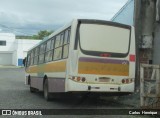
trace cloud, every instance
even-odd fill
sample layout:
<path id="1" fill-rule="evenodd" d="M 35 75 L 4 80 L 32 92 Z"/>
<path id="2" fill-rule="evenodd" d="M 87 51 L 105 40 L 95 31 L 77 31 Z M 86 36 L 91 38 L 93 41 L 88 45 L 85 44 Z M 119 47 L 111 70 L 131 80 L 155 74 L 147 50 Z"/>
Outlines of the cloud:
<path id="1" fill-rule="evenodd" d="M 99 19 L 108 20 L 125 4 L 127 0 L 98 0 L 1 0 L 0 9 L 0 23 L 9 27 L 19 28 L 23 29 L 27 28 L 27 29 L 38 29 L 35 31 L 39 31 L 37 30 L 45 27 L 46 28 L 51 28 L 50 26 L 54 27 L 55 26 L 60 26 L 65 24 L 69 22 L 74 18 L 82 18 Z M 34 31 L 33 30 L 30 32 L 32 33 Z"/>

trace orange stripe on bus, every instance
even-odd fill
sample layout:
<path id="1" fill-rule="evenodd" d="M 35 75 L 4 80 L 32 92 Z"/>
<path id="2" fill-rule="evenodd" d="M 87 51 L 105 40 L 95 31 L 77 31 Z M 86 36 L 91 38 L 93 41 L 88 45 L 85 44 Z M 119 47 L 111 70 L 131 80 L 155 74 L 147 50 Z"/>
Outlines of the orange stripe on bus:
<path id="1" fill-rule="evenodd" d="M 43 64 L 36 66 L 30 67 L 27 69 L 27 73 L 32 73 L 47 72 L 65 72 L 66 70 L 66 61 L 60 61 L 62 62 L 57 62 L 45 64 Z"/>
<path id="2" fill-rule="evenodd" d="M 105 75 L 109 75 L 124 76 L 129 76 L 129 65 L 127 64 L 119 64 L 105 63 L 85 62 L 79 62 L 78 73 L 81 74 L 92 74 Z"/>

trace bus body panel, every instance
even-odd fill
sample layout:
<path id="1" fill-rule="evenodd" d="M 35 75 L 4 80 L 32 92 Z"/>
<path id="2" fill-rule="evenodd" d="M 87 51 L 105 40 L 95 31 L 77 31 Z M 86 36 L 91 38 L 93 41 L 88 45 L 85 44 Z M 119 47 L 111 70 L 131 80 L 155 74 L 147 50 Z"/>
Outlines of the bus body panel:
<path id="1" fill-rule="evenodd" d="M 61 32 L 68 27 L 70 27 L 70 40 L 69 45 L 68 58 L 37 65 L 26 67 L 26 84 L 30 84 L 31 87 L 36 88 L 41 91 L 43 91 L 43 86 L 45 77 L 47 77 L 49 86 L 49 92 L 107 92 L 122 92 L 127 93 L 134 92 L 135 80 L 135 44 L 134 29 L 132 26 L 130 29 L 126 26 L 130 31 L 130 35 L 127 34 L 127 36 L 130 36 L 129 46 L 121 50 L 120 53 L 122 53 L 126 50 L 127 53 L 122 55 L 123 57 L 119 53 L 120 57 L 116 57 L 117 53 L 115 52 L 110 54 L 110 52 L 104 53 L 100 57 L 96 51 L 95 54 L 91 55 L 86 51 L 82 50 L 82 48 L 88 49 L 87 44 L 83 43 L 86 46 L 81 46 L 80 41 L 76 42 L 78 34 L 78 29 L 80 26 L 80 20 L 73 20 L 73 22 L 66 27 L 48 37 L 51 38 Z M 97 26 L 94 28 L 91 28 L 93 24 L 96 25 L 96 21 L 90 25 L 90 30 L 91 29 L 94 30 L 94 35 L 96 32 L 95 28 L 101 29 Z M 97 49 L 97 50 L 102 48 L 92 48 L 91 44 L 90 47 L 93 52 Z M 117 31 L 121 31 L 118 28 L 124 25 L 118 24 L 117 29 Z M 108 26 L 112 28 L 112 24 L 114 25 L 116 24 L 112 23 Z M 124 30 L 124 34 L 129 31 Z M 75 49 L 75 46 L 77 42 L 77 49 Z M 38 45 L 38 46 L 44 43 L 44 41 Z M 103 51 L 105 50 L 105 47 L 102 47 Z M 31 80 L 29 83 L 29 77 L 30 76 Z M 124 79 L 125 83 L 121 83 Z M 88 43 L 95 43 L 93 42 L 85 42 Z M 116 45 L 112 44 L 113 48 Z M 122 42 L 126 45 L 128 43 Z M 91 23 L 87 21 L 87 23 L 89 24 Z M 83 26 L 85 29 L 87 26 Z M 100 37 L 103 39 L 103 36 Z M 115 34 L 109 35 L 111 36 Z M 81 81 L 85 79 L 85 81 Z M 97 32 L 101 33 L 100 31 Z M 123 30 L 123 28 L 120 29 Z"/>
<path id="2" fill-rule="evenodd" d="M 130 45 L 128 51 L 129 49 L 127 56 L 122 58 L 102 57 L 86 55 L 87 54 L 82 53 L 80 45 L 78 43 L 78 49 L 76 50 L 72 50 L 70 53 L 70 66 L 69 70 L 70 70 L 68 82 L 68 86 L 67 91 L 78 91 L 76 92 L 83 91 L 88 91 L 93 92 L 97 91 L 102 92 L 134 92 L 135 86 L 135 62 L 136 64 L 135 55 L 135 44 L 134 29 L 135 28 L 131 27 L 130 31 Z M 123 78 L 126 81 L 130 81 L 126 83 L 122 83 Z M 86 78 L 85 82 L 82 82 L 82 78 Z M 74 42 L 73 46 L 76 43 Z M 80 79 L 80 80 L 77 79 L 81 78 Z"/>

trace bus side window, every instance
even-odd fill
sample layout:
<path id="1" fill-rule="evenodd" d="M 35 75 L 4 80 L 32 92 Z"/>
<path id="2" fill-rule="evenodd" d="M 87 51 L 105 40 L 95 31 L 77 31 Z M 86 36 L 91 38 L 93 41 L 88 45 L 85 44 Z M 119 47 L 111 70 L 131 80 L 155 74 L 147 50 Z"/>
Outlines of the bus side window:
<path id="1" fill-rule="evenodd" d="M 63 45 L 64 35 L 64 33 L 62 33 L 61 36 L 61 44 L 59 45 Z"/>
<path id="2" fill-rule="evenodd" d="M 29 65 L 33 65 L 34 63 L 35 50 L 32 50 L 31 55 L 31 64 Z"/>
<path id="3" fill-rule="evenodd" d="M 63 41 L 60 34 L 56 36 L 55 44 L 55 48 L 60 47 L 58 46 L 62 46 L 63 42 Z"/>
<path id="4" fill-rule="evenodd" d="M 52 61 L 52 57 L 53 51 L 51 50 L 45 53 L 45 62 L 49 62 Z"/>
<path id="5" fill-rule="evenodd" d="M 40 50 L 38 46 L 36 49 L 36 54 L 34 55 L 39 55 L 39 52 Z"/>
<path id="6" fill-rule="evenodd" d="M 38 61 L 39 48 L 40 47 L 36 47 L 35 50 L 35 54 L 34 61 L 34 65 L 36 65 Z"/>
<path id="7" fill-rule="evenodd" d="M 30 54 L 28 54 L 27 59 L 27 67 L 31 66 L 30 65 Z"/>
<path id="8" fill-rule="evenodd" d="M 55 43 L 55 37 L 53 37 L 51 43 L 51 48 L 52 50 L 55 46 L 54 47 Z"/>
<path id="9" fill-rule="evenodd" d="M 39 64 L 42 64 L 44 61 L 44 54 L 45 53 L 39 55 Z"/>
<path id="10" fill-rule="evenodd" d="M 69 45 L 69 44 L 65 45 L 64 44 L 63 51 L 63 58 L 67 58 L 68 57 Z"/>
<path id="11" fill-rule="evenodd" d="M 34 65 L 38 64 L 38 56 L 35 56 L 34 59 Z"/>
<path id="12" fill-rule="evenodd" d="M 53 60 L 57 60 L 61 59 L 62 53 L 62 47 L 57 47 L 59 48 L 54 49 L 54 56 Z"/>
<path id="13" fill-rule="evenodd" d="M 69 41 L 69 31 L 71 30 L 66 30 L 65 33 L 64 40 L 64 44 L 67 44 Z"/>
<path id="14" fill-rule="evenodd" d="M 45 56 L 45 62 L 48 62 L 52 60 L 52 56 L 51 43 L 52 40 L 51 39 L 47 41 L 46 51 Z"/>
<path id="15" fill-rule="evenodd" d="M 40 47 L 39 58 L 39 64 L 43 63 L 44 61 L 44 57 L 45 45 L 43 43 Z"/>
<path id="16" fill-rule="evenodd" d="M 39 55 L 40 53 L 41 55 L 44 51 L 44 46 L 43 43 L 40 47 Z"/>
<path id="17" fill-rule="evenodd" d="M 46 51 L 47 44 L 46 43 L 42 45 L 44 45 L 44 47 L 43 52 L 47 52 Z"/>
<path id="18" fill-rule="evenodd" d="M 70 41 L 70 28 L 68 31 L 67 43 L 71 42 Z"/>
<path id="19" fill-rule="evenodd" d="M 51 48 L 51 40 L 47 41 L 46 51 L 49 51 Z"/>
<path id="20" fill-rule="evenodd" d="M 69 45 L 70 33 L 70 29 L 69 29 L 65 31 L 64 41 L 63 52 L 63 58 L 67 58 L 68 57 Z"/>

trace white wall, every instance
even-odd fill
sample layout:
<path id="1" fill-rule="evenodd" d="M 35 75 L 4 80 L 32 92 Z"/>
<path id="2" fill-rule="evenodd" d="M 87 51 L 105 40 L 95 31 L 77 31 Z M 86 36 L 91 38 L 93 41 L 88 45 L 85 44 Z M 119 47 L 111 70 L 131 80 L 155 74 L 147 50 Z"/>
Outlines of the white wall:
<path id="1" fill-rule="evenodd" d="M 41 41 L 42 40 L 37 40 L 23 39 L 17 39 L 18 46 L 17 51 L 18 58 L 26 58 L 24 56 L 25 54 L 24 53 L 26 52 L 31 48 Z"/>
<path id="2" fill-rule="evenodd" d="M 5 40 L 6 42 L 6 46 L 0 46 L 0 51 L 13 51 L 17 49 L 17 44 L 15 43 L 16 39 L 15 41 L 15 35 L 11 33 L 0 33 L 0 40 Z"/>
<path id="3" fill-rule="evenodd" d="M 0 33 L 0 40 L 2 41 L 6 41 L 6 46 L 0 46 L 0 53 L 12 53 L 12 65 L 14 65 L 18 66 L 18 59 L 24 59 L 28 50 L 41 41 L 42 40 L 38 40 L 24 39 L 15 39 L 15 34 L 9 33 Z"/>

